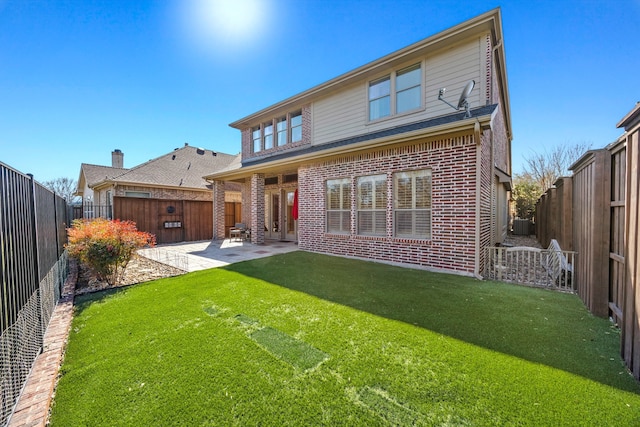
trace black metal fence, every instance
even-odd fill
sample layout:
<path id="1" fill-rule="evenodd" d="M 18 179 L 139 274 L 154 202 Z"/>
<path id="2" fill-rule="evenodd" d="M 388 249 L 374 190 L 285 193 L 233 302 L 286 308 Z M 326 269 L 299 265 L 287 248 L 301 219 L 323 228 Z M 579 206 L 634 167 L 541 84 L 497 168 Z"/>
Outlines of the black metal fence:
<path id="1" fill-rule="evenodd" d="M 0 379 L 0 426 L 4 426 L 11 415 L 25 381 L 37 356 L 42 350 L 43 337 L 67 275 L 67 259 L 64 247 L 66 240 L 66 229 L 69 223 L 66 201 L 35 181 L 33 176 L 23 174 L 0 162 Z"/>
<path id="2" fill-rule="evenodd" d="M 111 205 L 96 205 L 90 202 L 84 202 L 80 205 L 75 205 L 70 208 L 71 212 L 71 220 L 80 219 L 93 219 L 98 218 L 113 219 L 113 209 Z"/>

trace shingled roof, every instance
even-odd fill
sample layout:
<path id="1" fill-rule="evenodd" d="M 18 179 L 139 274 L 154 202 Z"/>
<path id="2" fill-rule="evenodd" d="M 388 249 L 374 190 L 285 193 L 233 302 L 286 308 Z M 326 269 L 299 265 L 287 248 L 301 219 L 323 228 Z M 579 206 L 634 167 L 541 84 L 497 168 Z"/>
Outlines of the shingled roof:
<path id="1" fill-rule="evenodd" d="M 129 169 L 124 169 L 102 166 L 82 164 L 82 171 L 89 187 L 98 187 L 102 184 L 129 184 L 156 187 L 169 187 L 201 190 L 205 190 L 209 188 L 204 176 L 225 168 L 234 160 L 236 156 L 186 145 L 169 153 Z"/>
<path id="2" fill-rule="evenodd" d="M 106 166 L 97 165 L 82 163 L 81 165 L 81 169 L 77 185 L 76 195 L 83 196 L 85 180 L 87 187 L 92 188 L 98 184 L 128 171 L 126 168 L 117 168 Z"/>

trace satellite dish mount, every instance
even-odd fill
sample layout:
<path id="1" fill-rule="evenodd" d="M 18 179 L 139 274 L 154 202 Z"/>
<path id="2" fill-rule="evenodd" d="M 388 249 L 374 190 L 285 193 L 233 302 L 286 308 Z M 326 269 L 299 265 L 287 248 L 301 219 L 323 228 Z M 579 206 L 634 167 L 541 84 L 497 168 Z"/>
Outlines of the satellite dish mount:
<path id="1" fill-rule="evenodd" d="M 458 111 L 464 108 L 465 110 L 465 118 L 471 117 L 470 108 L 468 98 L 473 89 L 475 85 L 475 80 L 470 80 L 465 86 L 460 96 L 457 107 L 447 101 L 443 98 L 446 88 L 441 88 L 439 92 L 438 99 L 442 101 L 451 107 Z"/>

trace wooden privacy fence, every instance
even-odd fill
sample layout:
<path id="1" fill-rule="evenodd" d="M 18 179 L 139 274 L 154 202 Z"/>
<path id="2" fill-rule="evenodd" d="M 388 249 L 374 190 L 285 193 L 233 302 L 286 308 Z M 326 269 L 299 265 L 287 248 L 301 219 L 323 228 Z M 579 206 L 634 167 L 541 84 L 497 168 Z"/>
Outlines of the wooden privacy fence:
<path id="1" fill-rule="evenodd" d="M 32 176 L 23 174 L 4 164 L 0 163 L 0 344 L 0 425 L 5 425 L 12 412 L 26 378 L 37 356 L 41 352 L 43 337 L 67 274 L 67 260 L 64 245 L 66 241 L 67 209 L 65 201 L 35 181 Z"/>
<path id="2" fill-rule="evenodd" d="M 139 230 L 155 234 L 157 243 L 174 243 L 186 241 L 210 240 L 213 236 L 213 206 L 212 201 L 181 200 L 151 199 L 147 198 L 114 197 L 113 213 L 115 218 L 134 221 Z"/>
<path id="3" fill-rule="evenodd" d="M 638 247 L 638 235 L 640 231 L 640 150 L 638 146 L 640 137 L 640 103 L 617 125 L 625 128 L 625 134 L 604 149 L 590 150 L 571 166 L 573 177 L 563 178 L 539 200 L 536 207 L 537 231 L 538 240 L 544 245 L 547 239 L 558 238 L 563 246 L 579 252 L 581 261 L 574 266 L 576 291 L 590 311 L 597 316 L 607 317 L 621 327 L 621 355 L 636 379 L 640 379 L 640 251 Z"/>

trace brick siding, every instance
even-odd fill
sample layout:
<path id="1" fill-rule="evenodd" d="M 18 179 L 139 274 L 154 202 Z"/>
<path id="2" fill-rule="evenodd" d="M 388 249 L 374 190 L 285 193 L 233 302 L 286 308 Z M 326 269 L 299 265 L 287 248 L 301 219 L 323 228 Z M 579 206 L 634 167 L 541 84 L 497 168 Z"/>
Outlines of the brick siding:
<path id="1" fill-rule="evenodd" d="M 472 134 L 457 137 L 417 143 L 409 146 L 385 149 L 369 153 L 347 156 L 330 161 L 305 165 L 299 167 L 299 247 L 304 250 L 422 266 L 431 269 L 470 274 L 475 273 L 476 241 L 476 158 L 478 150 Z M 432 170 L 432 238 L 427 240 L 398 238 L 393 236 L 393 217 L 392 178 L 394 172 L 428 169 Z M 355 218 L 356 194 L 355 181 L 358 176 L 387 173 L 387 236 L 360 236 L 356 234 Z M 349 178 L 352 183 L 351 206 L 351 232 L 347 234 L 332 234 L 325 231 L 325 209 L 326 179 Z"/>

